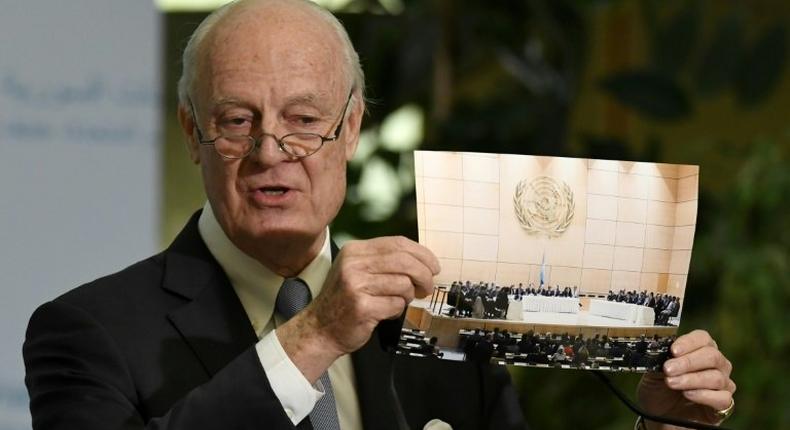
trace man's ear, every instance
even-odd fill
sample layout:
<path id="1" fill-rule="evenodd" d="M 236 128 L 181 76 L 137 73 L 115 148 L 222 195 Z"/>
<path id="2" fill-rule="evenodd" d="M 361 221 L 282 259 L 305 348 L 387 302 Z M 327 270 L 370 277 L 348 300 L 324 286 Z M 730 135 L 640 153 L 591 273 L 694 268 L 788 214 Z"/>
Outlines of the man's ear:
<path id="1" fill-rule="evenodd" d="M 184 104 L 179 104 L 177 116 L 185 138 L 187 147 L 191 161 L 195 164 L 200 164 L 200 155 L 198 139 L 195 133 L 196 128 L 195 125 L 195 118 L 190 108 L 183 105 Z"/>
<path id="2" fill-rule="evenodd" d="M 365 111 L 365 105 L 364 101 L 359 93 L 354 94 L 353 104 L 346 123 L 348 136 L 345 143 L 345 156 L 347 161 L 350 161 L 354 156 L 359 142 L 362 119 Z"/>

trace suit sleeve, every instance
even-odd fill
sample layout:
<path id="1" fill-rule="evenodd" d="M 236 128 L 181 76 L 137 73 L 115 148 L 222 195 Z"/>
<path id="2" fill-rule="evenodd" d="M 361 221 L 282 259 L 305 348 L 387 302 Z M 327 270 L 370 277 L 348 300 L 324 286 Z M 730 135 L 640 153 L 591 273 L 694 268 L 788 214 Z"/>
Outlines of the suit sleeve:
<path id="1" fill-rule="evenodd" d="M 146 420 L 142 411 L 130 370 L 112 338 L 100 324 L 86 312 L 67 303 L 57 301 L 44 304 L 31 317 L 26 336 L 23 352 L 34 429 L 58 430 L 63 429 L 99 430 L 116 429 L 169 429 L 295 429 L 271 389 L 254 347 L 249 348 L 204 384 L 195 388 L 178 401 L 163 416 Z M 306 419 L 299 428 L 305 427 Z"/>

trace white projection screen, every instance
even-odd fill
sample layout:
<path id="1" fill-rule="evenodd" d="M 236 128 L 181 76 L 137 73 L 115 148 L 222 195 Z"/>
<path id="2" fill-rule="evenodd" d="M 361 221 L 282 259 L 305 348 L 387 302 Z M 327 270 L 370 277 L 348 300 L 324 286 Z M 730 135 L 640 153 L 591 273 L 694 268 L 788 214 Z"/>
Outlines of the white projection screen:
<path id="1" fill-rule="evenodd" d="M 36 306 L 82 283 L 117 270 L 156 251 L 159 246 L 160 182 L 160 17 L 152 1 L 103 0 L 39 1 L 0 0 L 0 199 L 0 370 L 0 428 L 10 430 L 31 428 L 21 351 L 27 320 Z"/>

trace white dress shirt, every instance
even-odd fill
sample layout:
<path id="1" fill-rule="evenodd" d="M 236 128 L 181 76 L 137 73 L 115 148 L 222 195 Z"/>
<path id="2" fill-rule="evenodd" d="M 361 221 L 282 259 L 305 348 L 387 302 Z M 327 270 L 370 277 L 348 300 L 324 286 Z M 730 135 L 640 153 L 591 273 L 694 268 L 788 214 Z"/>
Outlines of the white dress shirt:
<path id="1" fill-rule="evenodd" d="M 284 319 L 274 312 L 276 297 L 284 279 L 236 247 L 221 228 L 210 206 L 206 202 L 198 224 L 199 231 L 209 250 L 226 273 L 246 313 L 259 340 L 255 347 L 272 389 L 295 426 L 310 413 L 316 402 L 324 394 L 320 381 L 313 387 L 283 350 L 274 330 Z M 328 372 L 334 393 L 340 428 L 346 430 L 362 429 L 361 418 L 355 386 L 354 372 L 350 356 L 344 355 L 333 363 Z M 313 298 L 317 297 L 331 267 L 331 251 L 328 227 L 321 253 L 297 276 L 307 283 Z"/>

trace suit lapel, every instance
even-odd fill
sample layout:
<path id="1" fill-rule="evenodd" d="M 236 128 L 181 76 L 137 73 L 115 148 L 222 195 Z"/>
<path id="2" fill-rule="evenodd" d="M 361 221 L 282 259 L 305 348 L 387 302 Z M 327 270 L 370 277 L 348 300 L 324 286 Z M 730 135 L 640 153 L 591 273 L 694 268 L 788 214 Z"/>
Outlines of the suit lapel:
<path id="1" fill-rule="evenodd" d="M 211 377 L 258 340 L 239 300 L 222 269 L 210 253 L 201 238 L 197 228 L 198 212 L 190 220 L 184 229 L 166 252 L 166 265 L 163 283 L 163 288 L 184 297 L 188 302 L 168 313 L 168 318 L 189 345 L 203 365 L 208 375 Z"/>

